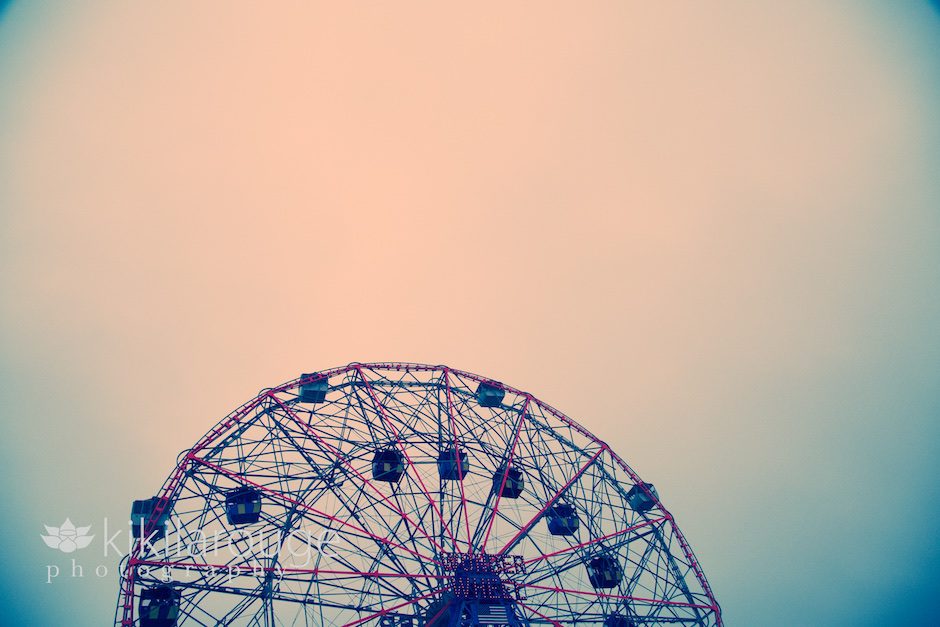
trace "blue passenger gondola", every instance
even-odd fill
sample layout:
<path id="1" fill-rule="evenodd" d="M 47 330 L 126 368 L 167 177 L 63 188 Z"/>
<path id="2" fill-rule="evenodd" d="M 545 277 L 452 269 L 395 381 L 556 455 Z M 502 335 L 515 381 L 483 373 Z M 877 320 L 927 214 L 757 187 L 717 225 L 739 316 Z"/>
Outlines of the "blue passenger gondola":
<path id="1" fill-rule="evenodd" d="M 502 401 L 505 395 L 505 391 L 493 383 L 480 382 L 476 391 L 476 396 L 480 405 L 484 407 L 498 407 Z"/>
<path id="2" fill-rule="evenodd" d="M 253 524 L 259 521 L 262 509 L 262 496 L 259 490 L 249 487 L 243 487 L 230 491 L 226 496 L 226 515 L 230 525 L 240 525 Z"/>
<path id="3" fill-rule="evenodd" d="M 549 531 L 552 535 L 563 536 L 569 536 L 574 534 L 578 531 L 580 522 L 576 510 L 572 505 L 565 503 L 559 503 L 548 510 L 545 515 Z"/>
<path id="4" fill-rule="evenodd" d="M 397 483 L 403 475 L 405 470 L 404 458 L 401 452 L 395 449 L 377 450 L 373 458 L 372 465 L 373 478 L 377 481 L 392 483 Z"/>
<path id="5" fill-rule="evenodd" d="M 618 586 L 623 576 L 623 571 L 619 563 L 614 557 L 607 555 L 601 555 L 591 559 L 587 567 L 590 583 L 596 589 L 613 588 Z"/>
<path id="6" fill-rule="evenodd" d="M 635 622 L 623 614 L 617 613 L 606 616 L 604 623 L 604 627 L 637 627 Z"/>
<path id="7" fill-rule="evenodd" d="M 459 463 L 456 449 L 451 447 L 441 451 L 437 460 L 437 464 L 439 475 L 442 480 L 462 480 L 468 474 L 469 468 L 469 462 L 467 453 L 462 450 L 459 453 Z"/>
<path id="8" fill-rule="evenodd" d="M 168 585 L 159 585 L 151 588 L 146 588 L 141 591 L 138 608 L 141 627 L 175 627 L 179 616 L 181 592 Z"/>
<path id="9" fill-rule="evenodd" d="M 655 507 L 659 498 L 658 493 L 653 485 L 649 483 L 645 483 L 646 490 L 639 484 L 633 486 L 627 494 L 627 500 L 630 506 L 634 511 L 641 512 L 645 512 Z"/>
<path id="10" fill-rule="evenodd" d="M 169 517 L 169 507 L 165 507 L 156 519 L 149 525 L 159 502 L 160 498 L 155 496 L 148 499 L 137 500 L 133 501 L 130 518 L 133 537 L 139 539 L 146 535 L 150 541 L 158 540 L 164 537 L 166 524 Z M 148 529 L 148 533 L 142 533 Z"/>
<path id="11" fill-rule="evenodd" d="M 509 466 L 508 471 L 501 469 L 497 470 L 493 477 L 493 481 L 492 490 L 494 494 L 499 493 L 502 498 L 508 498 L 513 499 L 517 498 L 523 493 L 525 483 L 523 474 L 519 469 Z M 504 480 L 505 475 L 505 484 Z"/>
<path id="12" fill-rule="evenodd" d="M 317 379 L 308 381 L 300 385 L 298 400 L 305 403 L 317 403 L 325 401 L 326 395 L 329 389 L 329 383 L 327 377 Z M 301 379 L 306 379 L 316 376 L 316 373 L 301 374 Z"/>

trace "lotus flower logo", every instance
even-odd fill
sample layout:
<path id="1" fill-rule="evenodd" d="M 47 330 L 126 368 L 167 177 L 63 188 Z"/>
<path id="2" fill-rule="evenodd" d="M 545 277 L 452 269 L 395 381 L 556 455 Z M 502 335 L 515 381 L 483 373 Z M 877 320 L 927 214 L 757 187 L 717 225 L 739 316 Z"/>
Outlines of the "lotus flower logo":
<path id="1" fill-rule="evenodd" d="M 76 528 L 68 517 L 60 527 L 52 527 L 44 525 L 47 535 L 41 535 L 44 542 L 48 547 L 62 551 L 64 553 L 71 553 L 79 549 L 83 549 L 89 545 L 94 537 L 94 535 L 87 535 L 90 526 Z"/>

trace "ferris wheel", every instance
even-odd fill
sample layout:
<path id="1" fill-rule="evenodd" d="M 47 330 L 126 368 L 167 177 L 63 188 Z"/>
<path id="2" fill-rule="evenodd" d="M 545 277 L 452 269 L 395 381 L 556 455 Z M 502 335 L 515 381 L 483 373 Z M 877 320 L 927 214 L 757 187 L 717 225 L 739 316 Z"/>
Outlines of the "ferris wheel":
<path id="1" fill-rule="evenodd" d="M 721 612 L 697 559 L 652 485 L 643 481 L 614 451 L 573 420 L 525 392 L 484 377 L 446 367 L 404 363 L 353 363 L 348 366 L 312 373 L 260 393 L 224 418 L 180 458 L 156 496 L 133 502 L 131 516 L 136 542 L 123 564 L 115 623 L 122 626 L 167 627 L 178 625 L 454 627 L 461 625 L 590 625 L 612 627 L 659 625 L 722 626 Z"/>

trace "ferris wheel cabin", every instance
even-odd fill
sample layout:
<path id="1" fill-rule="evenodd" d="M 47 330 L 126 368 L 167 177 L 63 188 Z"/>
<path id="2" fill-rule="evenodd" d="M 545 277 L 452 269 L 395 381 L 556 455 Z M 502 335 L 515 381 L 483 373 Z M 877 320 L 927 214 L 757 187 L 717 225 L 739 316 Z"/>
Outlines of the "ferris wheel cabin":
<path id="1" fill-rule="evenodd" d="M 329 380 L 325 377 L 319 379 L 311 380 L 301 383 L 298 398 L 298 402 L 309 403 L 319 403 L 325 401 L 327 391 L 329 390 Z M 318 375 L 318 373 L 306 373 L 301 375 L 301 381 Z"/>
<path id="2" fill-rule="evenodd" d="M 175 627 L 179 616 L 181 592 L 168 585 L 160 585 L 154 587 L 146 588 L 141 591 L 138 609 L 141 627 Z"/>
<path id="3" fill-rule="evenodd" d="M 492 383 L 480 382 L 476 391 L 476 397 L 480 405 L 484 407 L 498 407 L 504 399 L 505 393 L 503 389 Z"/>
<path id="4" fill-rule="evenodd" d="M 225 508 L 228 522 L 232 525 L 244 525 L 257 523 L 260 518 L 262 507 L 262 497 L 260 491 L 250 487 L 243 487 L 230 491 L 226 496 Z"/>
<path id="5" fill-rule="evenodd" d="M 462 480 L 468 474 L 469 468 L 469 462 L 467 453 L 461 449 L 459 452 L 459 459 L 457 449 L 450 447 L 440 452 L 437 461 L 438 472 L 441 480 Z"/>
<path id="6" fill-rule="evenodd" d="M 604 623 L 604 627 L 637 627 L 636 623 L 623 614 L 616 613 L 618 614 L 613 614 L 606 617 Z"/>
<path id="7" fill-rule="evenodd" d="M 376 450 L 372 463 L 372 471 L 374 480 L 391 483 L 397 483 L 403 475 L 405 470 L 404 462 L 404 458 L 401 452 L 395 449 Z"/>
<path id="8" fill-rule="evenodd" d="M 619 563 L 614 557 L 607 555 L 602 555 L 592 559 L 589 563 L 587 567 L 590 583 L 596 589 L 601 589 L 614 588 L 618 586 L 623 577 L 623 570 Z"/>
<path id="9" fill-rule="evenodd" d="M 547 511 L 545 516 L 549 531 L 552 535 L 561 536 L 568 536 L 573 535 L 578 531 L 580 522 L 575 509 L 572 505 L 565 503 L 560 503 L 552 507 Z"/>
<path id="10" fill-rule="evenodd" d="M 499 494 L 503 498 L 516 499 L 523 493 L 525 484 L 523 473 L 518 469 L 510 466 L 507 471 L 505 468 L 497 470 L 493 477 L 493 483 L 492 490 L 494 494 Z"/>
<path id="11" fill-rule="evenodd" d="M 642 485 L 638 484 L 633 486 L 627 494 L 627 499 L 628 503 L 633 510 L 639 512 L 645 512 L 655 507 L 659 499 L 658 493 L 653 485 L 649 483 L 643 483 Z"/>
<path id="12" fill-rule="evenodd" d="M 147 536 L 148 540 L 158 540 L 164 537 L 166 524 L 169 516 L 169 508 L 165 509 L 156 519 L 152 519 L 160 501 L 159 497 L 155 496 L 147 499 L 133 501 L 130 516 L 133 538 L 138 539 Z"/>

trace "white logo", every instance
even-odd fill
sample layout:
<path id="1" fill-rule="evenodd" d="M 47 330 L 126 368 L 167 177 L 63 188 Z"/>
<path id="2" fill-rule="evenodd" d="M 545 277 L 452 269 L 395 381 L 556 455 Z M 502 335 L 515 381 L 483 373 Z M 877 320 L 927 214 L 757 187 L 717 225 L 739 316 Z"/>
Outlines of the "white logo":
<path id="1" fill-rule="evenodd" d="M 94 537 L 94 535 L 87 535 L 91 526 L 80 527 L 76 528 L 68 517 L 60 527 L 52 527 L 44 525 L 47 535 L 40 535 L 44 542 L 48 547 L 62 551 L 64 553 L 71 553 L 79 549 L 83 549 L 89 545 Z"/>

